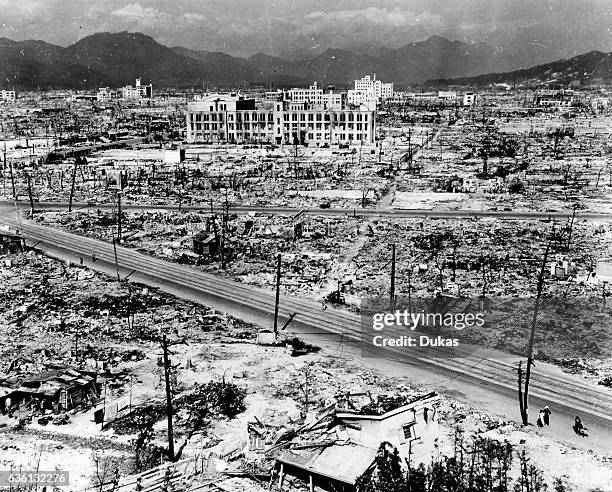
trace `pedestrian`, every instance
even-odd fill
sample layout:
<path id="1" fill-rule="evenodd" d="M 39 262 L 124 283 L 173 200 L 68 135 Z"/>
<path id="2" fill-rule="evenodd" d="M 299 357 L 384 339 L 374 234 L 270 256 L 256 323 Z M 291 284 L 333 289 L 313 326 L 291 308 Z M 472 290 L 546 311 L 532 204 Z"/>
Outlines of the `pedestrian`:
<path id="1" fill-rule="evenodd" d="M 551 411 L 548 406 L 545 406 L 543 410 L 542 409 L 544 425 L 549 426 L 550 424 L 550 416 L 552 412 Z"/>
<path id="2" fill-rule="evenodd" d="M 92 252 L 91 258 L 92 256 L 92 262 L 95 262 L 96 260 L 96 256 L 95 252 Z"/>
<path id="3" fill-rule="evenodd" d="M 586 430 L 588 430 L 583 425 L 579 416 L 575 416 L 575 422 L 573 428 L 574 432 L 578 435 L 585 437 L 587 436 Z"/>
<path id="4" fill-rule="evenodd" d="M 543 427 L 543 411 L 540 411 L 538 415 L 537 422 L 537 426 L 539 427 Z"/>

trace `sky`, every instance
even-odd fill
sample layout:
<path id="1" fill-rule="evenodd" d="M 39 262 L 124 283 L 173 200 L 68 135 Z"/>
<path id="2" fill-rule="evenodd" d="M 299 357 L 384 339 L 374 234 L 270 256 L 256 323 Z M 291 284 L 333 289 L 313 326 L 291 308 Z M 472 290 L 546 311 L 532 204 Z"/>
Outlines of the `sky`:
<path id="1" fill-rule="evenodd" d="M 571 56 L 593 50 L 612 51 L 612 0 L 291 0 L 0 0 L 0 35 L 15 40 L 38 39 L 65 46 L 96 32 L 141 32 L 168 46 L 180 45 L 195 49 L 224 52 L 239 56 L 247 56 L 259 52 L 277 55 L 297 50 L 322 51 L 327 48 L 341 48 L 398 47 L 424 39 L 435 34 L 472 43 L 486 42 L 494 46 L 520 50 L 526 46 L 536 46 L 562 56 Z"/>

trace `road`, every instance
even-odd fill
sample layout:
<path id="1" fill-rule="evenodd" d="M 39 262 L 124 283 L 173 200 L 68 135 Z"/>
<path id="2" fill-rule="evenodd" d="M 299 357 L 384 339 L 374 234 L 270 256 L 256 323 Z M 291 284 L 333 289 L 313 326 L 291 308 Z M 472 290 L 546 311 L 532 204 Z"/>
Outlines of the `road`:
<path id="1" fill-rule="evenodd" d="M 272 326 L 272 314 L 274 310 L 274 293 L 199 271 L 193 268 L 151 257 L 128 248 L 116 247 L 120 277 L 158 287 L 265 326 Z M 427 354 L 416 352 L 408 357 L 404 354 L 399 360 L 400 368 L 420 381 L 441 381 L 444 389 L 486 406 L 499 410 L 517 420 L 516 402 L 516 359 L 489 359 L 490 354 L 481 352 L 454 359 L 429 358 Z M 592 437 L 581 445 L 609 451 L 612 434 L 612 393 L 605 388 L 588 384 L 581 378 L 563 373 L 557 368 L 538 362 L 532 373 L 530 403 L 532 410 L 549 404 L 564 427 L 555 435 L 578 446 L 570 432 L 572 417 L 578 414 L 591 430 Z M 332 309 L 322 310 L 319 302 L 281 295 L 279 318 L 281 327 L 292 313 L 298 313 L 291 327 L 327 341 L 329 346 L 344 342 L 357 348 L 361 336 L 359 316 L 345 311 Z M 112 244 L 80 236 L 0 215 L 0 222 L 19 230 L 28 240 L 28 244 L 56 255 L 76 259 L 83 258 L 87 265 L 103 271 L 113 272 L 115 263 Z M 363 359 L 363 364 L 378 363 L 385 371 L 398 362 L 398 353 L 375 354 L 370 360 Z M 92 251 L 96 254 L 95 264 L 91 262 Z"/>
<path id="2" fill-rule="evenodd" d="M 376 208 L 330 208 L 326 209 L 318 208 L 276 207 L 252 205 L 247 206 L 230 206 L 229 211 L 236 214 L 258 213 L 273 215 L 293 215 L 303 210 L 307 213 L 313 215 L 339 216 L 378 217 L 407 218 L 438 218 L 455 219 L 478 218 L 501 218 L 508 219 L 541 220 L 554 219 L 558 221 L 563 221 L 571 218 L 573 212 L 507 211 L 477 210 L 434 210 L 412 209 Z M 160 204 L 138 205 L 126 203 L 122 207 L 124 211 L 161 210 L 167 210 L 178 211 L 178 205 L 166 205 Z M 577 212 L 576 220 L 612 222 L 612 213 L 608 214 L 585 212 Z M 114 204 L 95 204 L 80 202 L 73 202 L 73 209 L 77 210 L 96 209 L 112 209 Z M 35 210 L 59 209 L 68 208 L 68 202 L 35 202 Z M 192 206 L 182 205 L 181 210 L 187 212 L 202 212 L 207 213 L 211 211 L 210 205 L 202 205 Z M 15 208 L 14 201 L 0 201 L 0 208 Z M 223 213 L 225 209 L 222 204 L 215 204 L 212 210 L 217 213 Z M 16 202 L 19 208 L 30 209 L 28 200 Z"/>

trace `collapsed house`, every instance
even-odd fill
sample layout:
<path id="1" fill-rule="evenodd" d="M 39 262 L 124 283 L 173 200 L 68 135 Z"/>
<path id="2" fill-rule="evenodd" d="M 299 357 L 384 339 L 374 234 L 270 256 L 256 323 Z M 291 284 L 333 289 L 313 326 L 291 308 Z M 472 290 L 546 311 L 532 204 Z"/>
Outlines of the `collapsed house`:
<path id="1" fill-rule="evenodd" d="M 358 410 L 352 404 L 328 408 L 320 417 L 303 427 L 286 443 L 273 445 L 268 451 L 275 458 L 274 473 L 278 475 L 278 484 L 281 491 L 287 474 L 305 481 L 312 492 L 316 486 L 325 490 L 353 491 L 357 480 L 373 463 L 381 442 L 388 442 L 397 448 L 402 459 L 417 464 L 429 461 L 438 444 L 439 429 L 437 415 L 437 403 L 439 396 L 434 393 L 429 393 L 387 410 L 385 406 L 367 405 Z M 254 451 L 265 448 L 265 430 L 253 424 L 249 429 L 249 450 Z"/>

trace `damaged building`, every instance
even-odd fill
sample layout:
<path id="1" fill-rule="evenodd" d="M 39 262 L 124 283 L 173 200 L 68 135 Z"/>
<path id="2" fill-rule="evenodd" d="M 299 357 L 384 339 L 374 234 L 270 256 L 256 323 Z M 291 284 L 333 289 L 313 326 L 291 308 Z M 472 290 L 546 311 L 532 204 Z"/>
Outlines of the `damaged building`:
<path id="1" fill-rule="evenodd" d="M 430 393 L 400 404 L 394 408 L 386 404 L 372 403 L 358 409 L 351 401 L 350 396 L 323 412 L 321 416 L 298 431 L 296 436 L 278 450 L 273 452 L 279 487 L 282 491 L 286 473 L 308 483 L 311 492 L 317 487 L 327 490 L 353 491 L 357 480 L 373 463 L 381 442 L 388 442 L 397 448 L 402 459 L 416 464 L 428 462 L 436 449 L 439 433 L 437 414 L 438 395 Z M 255 427 L 250 427 L 250 446 L 262 448 L 262 436 Z"/>

